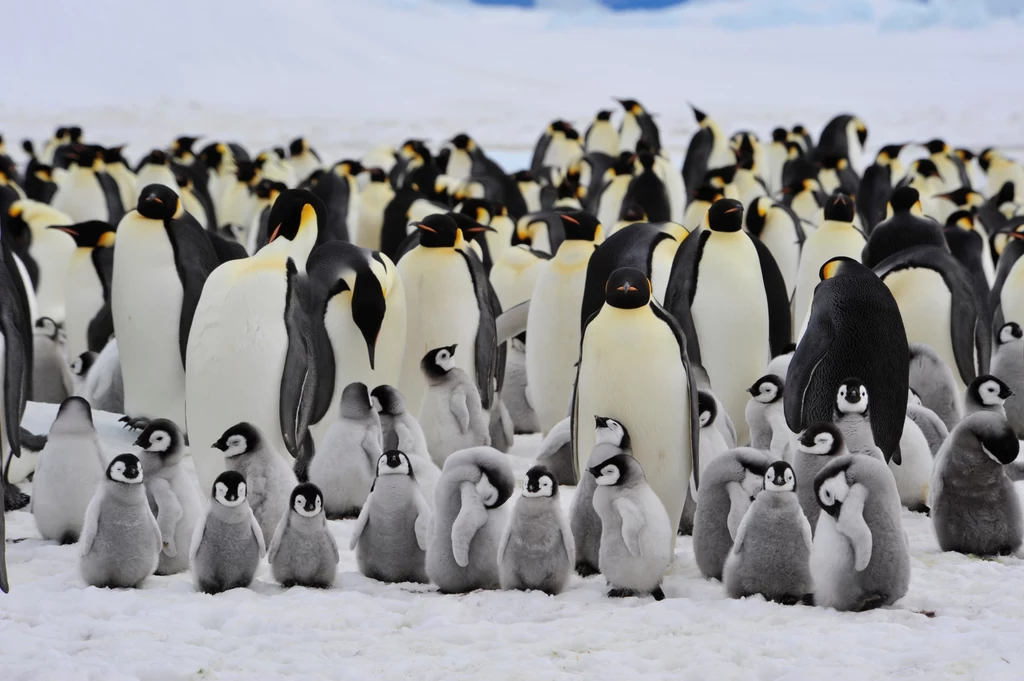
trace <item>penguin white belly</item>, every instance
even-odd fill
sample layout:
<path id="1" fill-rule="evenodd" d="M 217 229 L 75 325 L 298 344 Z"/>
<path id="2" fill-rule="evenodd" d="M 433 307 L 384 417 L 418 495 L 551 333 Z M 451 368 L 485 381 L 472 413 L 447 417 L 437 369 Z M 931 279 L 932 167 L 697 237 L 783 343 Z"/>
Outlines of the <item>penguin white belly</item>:
<path id="1" fill-rule="evenodd" d="M 760 239 L 772 254 L 783 276 L 786 285 L 787 299 L 792 299 L 795 289 L 801 248 L 788 216 L 784 211 L 773 209 L 768 213 L 768 218 L 760 235 Z"/>
<path id="2" fill-rule="evenodd" d="M 620 150 L 632 152 L 636 150 L 637 144 L 642 137 L 642 131 L 636 118 L 632 114 L 627 114 L 623 119 L 619 133 L 620 146 Z"/>
<path id="3" fill-rule="evenodd" d="M 602 225 L 614 225 L 619 218 L 623 201 L 631 181 L 631 176 L 616 176 L 600 196 L 599 200 L 597 218 Z"/>
<path id="4" fill-rule="evenodd" d="M 770 359 L 768 309 L 755 247 L 744 232 L 712 234 L 705 244 L 699 266 L 698 280 L 691 311 L 700 347 L 702 363 L 708 374 L 715 394 L 723 404 L 736 429 L 738 443 L 748 440 L 748 427 L 745 420 L 745 410 L 749 394 L 745 391 L 762 375 Z"/>
<path id="5" fill-rule="evenodd" d="M 66 349 L 68 360 L 72 361 L 88 349 L 87 342 L 88 325 L 104 304 L 103 288 L 92 261 L 92 248 L 78 248 L 72 256 L 68 271 L 66 286 L 66 309 L 65 328 L 67 339 Z"/>
<path id="6" fill-rule="evenodd" d="M 610 123 L 600 124 L 595 123 L 586 141 L 586 150 L 589 152 L 601 152 L 613 157 L 617 157 L 619 153 L 619 138 L 618 133 Z"/>
<path id="7" fill-rule="evenodd" d="M 123 209 L 126 211 L 134 210 L 137 204 L 138 192 L 135 174 L 121 163 L 106 166 L 107 171 L 115 181 L 118 187 Z"/>
<path id="8" fill-rule="evenodd" d="M 36 290 L 37 301 L 40 315 L 53 319 L 58 323 L 63 322 L 66 314 L 66 296 L 68 272 L 71 260 L 77 249 L 73 240 L 66 234 L 57 230 L 43 228 L 32 230 L 32 243 L 28 251 L 39 267 L 39 284 Z"/>
<path id="9" fill-rule="evenodd" d="M 793 200 L 790 207 L 800 218 L 810 223 L 803 225 L 806 233 L 812 233 L 820 224 L 823 218 L 823 212 L 816 200 L 811 192 L 800 192 Z"/>
<path id="10" fill-rule="evenodd" d="M 243 184 L 236 182 L 224 191 L 222 205 L 216 208 L 217 215 L 221 226 L 226 225 L 248 225 L 252 222 L 256 204 L 248 188 Z"/>
<path id="11" fill-rule="evenodd" d="M 346 221 L 346 226 L 350 235 L 358 223 L 360 212 L 361 200 L 358 182 L 354 177 L 350 176 L 346 178 L 349 186 L 349 198 L 347 206 Z"/>
<path id="12" fill-rule="evenodd" d="M 1004 323 L 1013 321 L 1024 326 L 1024 257 L 1014 263 L 1007 276 L 1000 294 L 1000 302 Z"/>
<path id="13" fill-rule="evenodd" d="M 353 243 L 359 246 L 376 250 L 380 250 L 384 208 L 395 194 L 385 183 L 372 183 L 363 191 L 359 205 L 358 219 L 352 230 L 351 227 Z"/>
<path id="14" fill-rule="evenodd" d="M 819 273 L 822 265 L 833 257 L 846 256 L 860 262 L 865 240 L 861 234 L 848 227 L 836 229 L 832 224 L 823 224 L 819 229 L 808 235 L 801 251 L 794 297 L 793 314 L 792 318 L 794 337 L 798 339 L 810 310 L 814 289 L 820 281 Z"/>
<path id="15" fill-rule="evenodd" d="M 203 228 L 208 228 L 206 213 L 197 198 L 190 192 L 185 192 L 181 194 L 182 204 L 185 210 L 196 219 Z"/>
<path id="16" fill-rule="evenodd" d="M 151 184 L 158 184 L 166 186 L 176 193 L 181 194 L 173 172 L 169 167 L 155 164 L 148 164 L 140 168 L 136 176 L 136 185 L 140 191 L 147 186 Z"/>
<path id="17" fill-rule="evenodd" d="M 214 271 L 207 281 L 195 314 L 188 344 L 186 394 L 188 432 L 201 489 L 210 489 L 216 476 L 225 469 L 223 454 L 210 446 L 229 428 L 242 421 L 248 421 L 261 429 L 267 444 L 290 462 L 281 431 L 279 404 L 281 384 L 288 342 L 284 319 L 287 288 L 284 257 L 234 261 Z"/>
<path id="18" fill-rule="evenodd" d="M 900 444 L 901 462 L 898 466 L 891 460 L 888 465 L 896 481 L 901 503 L 911 510 L 920 510 L 928 503 L 933 467 L 933 460 L 928 442 L 920 429 L 912 419 L 906 418 Z"/>
<path id="19" fill-rule="evenodd" d="M 703 201 L 693 201 L 687 208 L 682 223 L 686 229 L 692 233 L 700 229 L 710 207 L 710 203 Z"/>
<path id="20" fill-rule="evenodd" d="M 475 344 L 480 315 L 471 276 L 463 255 L 450 249 L 417 247 L 399 261 L 397 268 L 406 294 L 407 324 L 405 353 L 398 387 L 406 398 L 408 412 L 419 414 L 426 388 L 426 383 L 420 368 L 420 362 L 429 350 L 458 343 L 454 360 L 476 384 Z"/>
<path id="21" fill-rule="evenodd" d="M 782 189 L 782 169 L 784 164 L 787 159 L 787 152 L 784 145 L 773 143 L 768 148 L 766 153 L 767 161 L 767 173 L 765 179 L 770 191 L 774 194 Z"/>
<path id="22" fill-rule="evenodd" d="M 883 279 L 895 298 L 904 322 L 908 343 L 921 342 L 930 346 L 952 371 L 957 383 L 958 394 L 962 394 L 966 388 L 956 362 L 951 337 L 952 300 L 950 292 L 940 274 L 930 269 L 915 268 L 892 272 Z"/>
<path id="23" fill-rule="evenodd" d="M 513 234 L 515 230 L 515 224 L 513 220 L 506 215 L 493 216 L 489 225 L 495 232 L 485 232 L 485 239 L 492 259 L 492 263 L 498 261 L 506 249 L 510 247 Z"/>
<path id="24" fill-rule="evenodd" d="M 768 195 L 766 189 L 757 181 L 753 172 L 748 170 L 741 170 L 737 172 L 734 182 L 739 195 L 738 200 L 745 206 L 749 206 L 752 201 L 759 197 Z"/>
<path id="25" fill-rule="evenodd" d="M 827 513 L 821 512 L 814 533 L 814 539 L 809 564 L 815 590 L 815 605 L 829 607 L 845 601 L 844 592 L 853 571 L 854 557 L 853 550 L 848 538 L 839 532 L 836 521 Z"/>
<path id="26" fill-rule="evenodd" d="M 509 247 L 493 266 L 489 278 L 504 311 L 530 299 L 536 284 L 548 261 L 531 254 L 528 247 Z"/>
<path id="27" fill-rule="evenodd" d="M 63 180 L 58 186 L 51 203 L 54 208 L 66 214 L 75 222 L 83 222 L 91 220 L 101 220 L 106 221 L 110 218 L 105 196 L 94 173 L 76 167 L 68 170 Z"/>
<path id="28" fill-rule="evenodd" d="M 472 173 L 472 160 L 467 152 L 463 150 L 452 148 L 446 171 L 447 175 L 456 181 L 461 181 L 470 177 Z"/>
<path id="29" fill-rule="evenodd" d="M 565 241 L 539 278 L 531 302 L 527 323 L 526 369 L 531 403 L 536 413 L 544 436 L 555 425 L 567 416 L 576 372 L 575 365 L 579 358 L 580 330 L 580 314 L 585 286 L 587 265 L 595 247 L 590 241 Z"/>
<path id="30" fill-rule="evenodd" d="M 735 155 L 729 147 L 727 142 L 720 130 L 714 130 L 714 144 L 708 162 L 708 170 L 718 169 L 727 166 L 735 165 L 736 161 Z"/>
<path id="31" fill-rule="evenodd" d="M 684 216 L 686 204 L 685 187 L 681 173 L 674 169 L 666 152 L 662 150 L 662 155 L 657 156 L 654 168 L 665 187 L 668 194 L 670 209 L 670 221 L 681 223 Z"/>
<path id="32" fill-rule="evenodd" d="M 633 454 L 643 467 L 648 482 L 664 505 L 674 523 L 681 517 L 685 494 L 692 467 L 689 379 L 680 358 L 679 344 L 669 327 L 652 316 L 647 309 L 623 310 L 605 305 L 588 326 L 583 343 L 574 424 L 579 469 L 583 470 L 594 448 L 594 417 L 599 415 L 613 418 L 621 422 L 630 434 Z"/>

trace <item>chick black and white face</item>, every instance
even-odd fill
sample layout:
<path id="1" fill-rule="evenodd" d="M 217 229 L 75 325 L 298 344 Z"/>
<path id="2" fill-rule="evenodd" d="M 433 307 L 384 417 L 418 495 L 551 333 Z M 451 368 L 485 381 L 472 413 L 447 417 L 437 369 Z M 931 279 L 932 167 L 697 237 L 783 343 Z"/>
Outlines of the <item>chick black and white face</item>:
<path id="1" fill-rule="evenodd" d="M 761 377 L 748 391 L 757 402 L 764 404 L 769 404 L 778 400 L 781 395 L 781 381 L 776 377 L 772 375 Z"/>
<path id="2" fill-rule="evenodd" d="M 498 491 L 489 480 L 486 474 L 482 473 L 481 478 L 476 485 L 476 489 L 483 503 L 486 508 L 492 508 L 497 502 L 500 496 Z"/>
<path id="3" fill-rule="evenodd" d="M 865 413 L 868 407 L 868 393 L 866 388 L 858 379 L 848 379 L 841 384 L 837 392 L 836 405 L 837 411 L 842 414 L 861 414 Z"/>
<path id="4" fill-rule="evenodd" d="M 378 476 L 389 475 L 410 475 L 412 471 L 410 462 L 406 454 L 397 450 L 393 450 L 385 453 L 378 459 L 376 472 Z"/>
<path id="5" fill-rule="evenodd" d="M 557 491 L 557 484 L 551 474 L 547 470 L 542 467 L 536 467 L 530 469 L 525 476 L 522 496 L 527 497 L 552 497 Z"/>
<path id="6" fill-rule="evenodd" d="M 850 486 L 847 481 L 845 471 L 838 473 L 834 476 L 825 480 L 818 488 L 818 502 L 822 509 L 834 518 L 838 518 L 843 503 L 849 494 Z"/>
<path id="7" fill-rule="evenodd" d="M 113 481 L 128 484 L 141 484 L 143 481 L 143 472 L 139 459 L 133 455 L 129 454 L 123 454 L 116 457 L 109 465 L 107 471 L 107 478 Z"/>
<path id="8" fill-rule="evenodd" d="M 621 423 L 612 418 L 597 416 L 595 419 L 595 444 L 610 444 L 617 447 L 621 447 L 625 430 Z"/>
<path id="9" fill-rule="evenodd" d="M 622 474 L 621 470 L 617 464 L 609 462 L 599 467 L 599 474 L 595 476 L 597 484 L 603 486 L 613 486 L 619 483 Z"/>
<path id="10" fill-rule="evenodd" d="M 835 434 L 825 429 L 820 429 L 812 426 L 801 435 L 798 441 L 798 450 L 804 453 L 823 456 L 832 454 L 837 450 L 838 446 L 836 442 Z"/>
<path id="11" fill-rule="evenodd" d="M 1015 341 L 1024 337 L 1024 332 L 1018 324 L 1014 322 L 1006 323 L 999 331 L 998 338 L 998 344 L 1001 345 Z"/>
<path id="12" fill-rule="evenodd" d="M 228 437 L 226 441 L 226 449 L 224 449 L 224 455 L 227 457 L 234 457 L 246 453 L 248 450 L 248 444 L 247 439 L 242 435 L 236 434 Z"/>
<path id="13" fill-rule="evenodd" d="M 435 357 L 435 362 L 438 367 L 447 372 L 454 368 L 455 364 L 453 355 L 454 353 L 447 348 L 443 348 L 438 351 Z"/>
<path id="14" fill-rule="evenodd" d="M 764 487 L 765 491 L 781 492 L 788 491 L 795 491 L 796 487 L 795 475 L 791 466 L 787 463 L 783 461 L 777 461 L 769 467 L 764 477 Z"/>
<path id="15" fill-rule="evenodd" d="M 149 445 L 145 447 L 145 451 L 157 453 L 166 452 L 171 445 L 172 441 L 170 434 L 162 430 L 157 430 L 149 434 Z"/>
<path id="16" fill-rule="evenodd" d="M 981 404 L 991 407 L 1002 406 L 1007 398 L 1013 394 L 1005 384 L 993 377 L 988 377 L 980 381 L 977 385 L 977 397 Z"/>
<path id="17" fill-rule="evenodd" d="M 293 504 L 292 506 L 296 513 L 303 517 L 310 518 L 317 516 L 322 512 L 322 496 L 317 492 L 312 492 L 308 493 L 298 493 L 294 495 Z"/>
<path id="18" fill-rule="evenodd" d="M 702 391 L 698 391 L 698 415 L 700 427 L 705 428 L 714 425 L 717 415 L 717 406 L 714 396 L 709 393 Z"/>
<path id="19" fill-rule="evenodd" d="M 82 377 L 86 373 L 84 369 L 84 364 L 80 356 L 74 359 L 71 363 L 69 367 L 72 374 L 77 377 Z"/>
<path id="20" fill-rule="evenodd" d="M 246 499 L 246 486 L 245 482 L 238 482 L 235 484 L 218 480 L 215 484 L 214 489 L 214 499 L 220 504 L 226 507 L 236 507 L 243 503 Z"/>

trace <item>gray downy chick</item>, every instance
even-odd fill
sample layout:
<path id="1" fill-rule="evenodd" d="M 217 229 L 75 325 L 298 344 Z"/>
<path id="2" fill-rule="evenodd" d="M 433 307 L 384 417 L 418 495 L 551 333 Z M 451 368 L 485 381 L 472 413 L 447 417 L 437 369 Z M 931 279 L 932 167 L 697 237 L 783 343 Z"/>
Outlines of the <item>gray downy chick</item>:
<path id="1" fill-rule="evenodd" d="M 440 469 L 431 459 L 423 431 L 416 417 L 408 411 L 404 397 L 396 388 L 386 385 L 379 385 L 371 393 L 371 401 L 380 418 L 384 451 L 397 450 L 407 455 L 421 491 L 428 504 L 432 507 L 436 485 L 441 473 Z"/>
<path id="2" fill-rule="evenodd" d="M 441 466 L 452 453 L 467 448 L 490 445 L 489 423 L 490 416 L 482 407 L 479 392 L 475 384 L 462 369 L 455 365 L 454 356 L 456 345 L 430 350 L 421 361 L 421 369 L 426 379 L 427 389 L 418 418 L 425 435 L 429 452 L 435 463 Z"/>
<path id="3" fill-rule="evenodd" d="M 618 421 L 609 417 L 595 416 L 595 447 L 588 461 L 587 468 L 580 473 L 580 479 L 570 506 L 570 528 L 573 536 L 575 548 L 575 570 L 582 578 L 599 573 L 599 562 L 602 527 L 600 518 L 593 506 L 593 496 L 597 486 L 596 480 L 589 469 L 620 454 L 632 455 L 628 430 Z"/>
<path id="4" fill-rule="evenodd" d="M 313 483 L 299 483 L 292 492 L 289 511 L 284 517 L 276 530 L 267 554 L 273 576 L 283 587 L 300 586 L 315 588 L 329 588 L 334 582 L 340 557 L 336 542 L 330 531 L 323 508 L 323 497 L 321 491 Z"/>
<path id="5" fill-rule="evenodd" d="M 213 485 L 212 496 L 205 515 L 197 525 L 190 549 L 190 560 L 195 586 L 202 593 L 214 594 L 236 588 L 245 588 L 251 584 L 265 550 L 262 531 L 248 503 L 246 480 L 240 472 L 228 470 L 220 474 Z"/>

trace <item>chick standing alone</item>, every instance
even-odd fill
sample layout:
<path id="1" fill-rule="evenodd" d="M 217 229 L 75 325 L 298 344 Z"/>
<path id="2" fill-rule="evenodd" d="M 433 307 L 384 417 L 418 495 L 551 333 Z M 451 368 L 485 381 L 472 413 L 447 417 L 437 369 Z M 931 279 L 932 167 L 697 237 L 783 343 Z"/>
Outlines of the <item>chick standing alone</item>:
<path id="1" fill-rule="evenodd" d="M 261 559 L 265 553 L 263 534 L 246 498 L 247 487 L 245 477 L 236 471 L 225 471 L 218 476 L 212 490 L 212 498 L 205 517 L 197 526 L 190 550 L 190 561 L 196 588 L 204 593 L 213 594 L 236 588 L 248 587 L 252 582 Z"/>
<path id="2" fill-rule="evenodd" d="M 292 492 L 289 511 L 281 521 L 275 533 L 267 555 L 273 577 L 286 588 L 297 585 L 318 588 L 329 588 L 334 582 L 337 568 L 340 558 L 335 540 L 328 527 L 323 507 L 323 497 L 321 491 L 313 483 L 299 483 Z"/>

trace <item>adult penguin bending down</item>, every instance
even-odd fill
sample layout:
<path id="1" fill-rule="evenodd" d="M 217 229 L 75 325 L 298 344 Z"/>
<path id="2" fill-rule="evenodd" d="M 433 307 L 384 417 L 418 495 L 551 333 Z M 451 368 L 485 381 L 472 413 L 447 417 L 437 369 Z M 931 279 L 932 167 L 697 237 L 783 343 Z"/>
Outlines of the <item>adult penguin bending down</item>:
<path id="1" fill-rule="evenodd" d="M 572 422 L 573 457 L 578 480 L 595 446 L 595 417 L 601 416 L 613 419 L 628 429 L 634 454 L 673 522 L 678 522 L 683 509 L 685 494 L 691 475 L 699 470 L 699 424 L 697 410 L 697 391 L 684 337 L 675 320 L 652 297 L 652 285 L 643 272 L 635 268 L 625 267 L 613 271 L 605 286 L 605 303 L 584 327 L 576 384 Z"/>
<path id="2" fill-rule="evenodd" d="M 780 353 L 790 341 L 790 307 L 785 281 L 768 248 L 759 240 L 742 231 L 743 206 L 734 199 L 722 199 L 713 204 L 706 218 L 707 228 L 685 241 L 676 253 L 664 306 L 676 318 L 687 335 L 687 350 L 707 371 L 713 390 L 737 428 L 738 442 L 745 442 L 748 436 L 744 410 L 750 394 L 746 391 L 762 375 L 771 358 Z"/>
<path id="3" fill-rule="evenodd" d="M 805 333 L 796 348 L 787 374 L 784 406 L 787 424 L 793 432 L 801 432 L 812 423 L 831 420 L 838 387 L 849 376 L 858 376 L 871 396 L 871 427 L 875 442 L 888 461 L 899 444 L 905 418 L 908 398 L 910 354 L 900 309 L 888 288 L 871 270 L 848 257 L 838 257 L 825 262 L 819 274 L 821 281 L 815 289 Z"/>
<path id="4" fill-rule="evenodd" d="M 333 377 L 322 376 L 321 358 L 330 353 L 330 342 L 323 325 L 323 299 L 315 297 L 305 273 L 307 259 L 316 241 L 319 221 L 326 218 L 326 207 L 307 190 L 287 190 L 281 194 L 270 212 L 271 242 L 251 257 L 225 263 L 209 277 L 197 307 L 188 343 L 186 381 L 188 433 L 201 486 L 209 489 L 224 466 L 224 454 L 209 447 L 228 429 L 244 420 L 262 430 L 265 444 L 282 456 L 309 457 L 312 447 L 308 426 L 321 420 L 329 406 L 334 388 Z"/>

